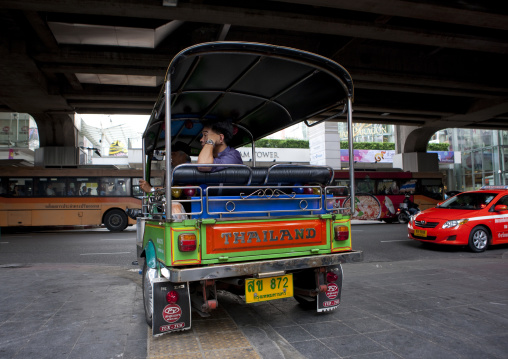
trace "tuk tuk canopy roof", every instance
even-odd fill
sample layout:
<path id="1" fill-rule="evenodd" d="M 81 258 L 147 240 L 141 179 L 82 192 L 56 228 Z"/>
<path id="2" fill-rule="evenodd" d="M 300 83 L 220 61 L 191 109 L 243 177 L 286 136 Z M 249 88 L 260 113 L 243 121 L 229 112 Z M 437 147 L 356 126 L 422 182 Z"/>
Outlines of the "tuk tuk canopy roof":
<path id="1" fill-rule="evenodd" d="M 234 42 L 215 42 L 196 45 L 182 51 L 174 57 L 169 66 L 165 80 L 170 82 L 171 142 L 186 146 L 195 154 L 201 147 L 199 140 L 201 133 L 203 120 L 219 120 L 230 119 L 238 129 L 229 145 L 233 147 L 242 146 L 300 122 L 320 120 L 341 114 L 348 101 L 348 97 L 353 98 L 353 84 L 350 75 L 342 66 L 331 60 L 316 54 L 285 47 L 256 43 Z M 143 136 L 146 154 L 165 147 L 165 115 L 166 109 L 165 86 L 163 86 Z"/>

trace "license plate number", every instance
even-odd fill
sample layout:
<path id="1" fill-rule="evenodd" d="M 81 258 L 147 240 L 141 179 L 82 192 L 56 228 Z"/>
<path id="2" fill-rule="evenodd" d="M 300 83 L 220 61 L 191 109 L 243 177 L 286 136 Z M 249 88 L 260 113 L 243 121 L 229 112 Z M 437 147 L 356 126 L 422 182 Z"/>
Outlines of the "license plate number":
<path id="1" fill-rule="evenodd" d="M 247 303 L 252 303 L 277 299 L 285 298 L 293 296 L 293 281 L 292 274 L 285 274 L 287 275 L 273 277 L 261 278 L 250 278 L 245 281 L 245 297 Z"/>
<path id="2" fill-rule="evenodd" d="M 415 229 L 414 231 L 414 235 L 422 237 L 427 237 L 427 231 L 425 230 Z"/>

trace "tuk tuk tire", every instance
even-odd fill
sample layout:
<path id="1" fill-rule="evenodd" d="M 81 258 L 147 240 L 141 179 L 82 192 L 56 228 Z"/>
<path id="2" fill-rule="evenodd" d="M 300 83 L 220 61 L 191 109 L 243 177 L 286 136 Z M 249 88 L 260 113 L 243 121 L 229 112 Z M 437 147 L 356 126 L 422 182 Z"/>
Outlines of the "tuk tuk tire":
<path id="1" fill-rule="evenodd" d="M 471 232 L 469 236 L 468 246 L 472 252 L 479 253 L 485 251 L 488 246 L 490 240 L 490 236 L 489 232 L 487 228 L 483 226 L 476 226 Z"/>
<path id="2" fill-rule="evenodd" d="M 148 267 L 145 260 L 143 268 L 142 275 L 142 284 L 143 300 L 143 304 L 145 315 L 145 319 L 148 325 L 152 328 L 153 316 L 153 300 L 152 302 L 153 292 L 151 279 L 154 278 L 157 272 L 156 270 Z"/>
<path id="3" fill-rule="evenodd" d="M 124 211 L 117 209 L 113 209 L 106 213 L 104 220 L 104 224 L 108 230 L 114 232 L 118 232 L 122 231 L 126 228 L 128 224 L 128 220 L 127 216 Z"/>

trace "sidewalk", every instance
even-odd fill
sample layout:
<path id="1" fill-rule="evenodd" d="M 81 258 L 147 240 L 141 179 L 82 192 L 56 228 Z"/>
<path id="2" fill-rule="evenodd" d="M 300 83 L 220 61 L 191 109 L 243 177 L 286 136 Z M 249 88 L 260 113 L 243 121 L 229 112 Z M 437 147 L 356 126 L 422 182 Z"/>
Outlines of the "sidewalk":
<path id="1" fill-rule="evenodd" d="M 0 358 L 30 359 L 35 358 L 69 359 L 80 358 L 100 359 L 105 358 L 139 359 L 150 358 L 320 358 L 376 359 L 381 358 L 438 358 L 505 359 L 508 348 L 508 252 L 500 257 L 495 255 L 470 258 L 346 264 L 341 306 L 335 312 L 319 314 L 312 310 L 304 312 L 293 298 L 247 305 L 236 296 L 220 293 L 219 308 L 210 318 L 202 319 L 195 315 L 192 330 L 153 338 L 144 319 L 140 276 L 137 269 L 101 265 L 47 264 L 16 264 L 0 266 Z"/>

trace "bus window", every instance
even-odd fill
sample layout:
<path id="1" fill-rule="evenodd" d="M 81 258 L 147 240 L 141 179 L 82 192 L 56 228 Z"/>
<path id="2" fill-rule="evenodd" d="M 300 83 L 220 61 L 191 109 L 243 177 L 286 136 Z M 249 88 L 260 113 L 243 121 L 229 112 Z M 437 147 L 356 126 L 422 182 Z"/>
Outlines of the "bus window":
<path id="1" fill-rule="evenodd" d="M 399 187 L 396 180 L 390 179 L 382 179 L 377 181 L 377 190 L 376 194 L 382 195 L 385 194 L 399 194 Z"/>
<path id="2" fill-rule="evenodd" d="M 6 196 L 8 193 L 6 184 L 0 179 L 0 196 Z"/>
<path id="3" fill-rule="evenodd" d="M 66 193 L 66 187 L 65 178 L 54 177 L 48 178 L 50 177 L 40 177 L 38 183 L 36 196 L 64 196 Z"/>
<path id="4" fill-rule="evenodd" d="M 19 197 L 23 197 L 32 196 L 33 188 L 33 180 L 30 178 L 9 178 L 8 182 L 9 184 L 9 189 L 6 194 L 10 196 Z"/>
<path id="5" fill-rule="evenodd" d="M 74 195 L 81 196 L 99 196 L 99 182 L 97 178 L 70 178 L 68 181 L 74 183 L 74 187 L 77 189 L 77 193 Z"/>
<path id="6" fill-rule="evenodd" d="M 131 187 L 130 182 L 131 184 L 130 178 L 124 178 L 120 177 L 110 178 L 102 178 L 102 184 L 101 182 L 102 187 L 101 191 L 104 190 L 106 196 L 131 196 Z"/>
<path id="7" fill-rule="evenodd" d="M 359 193 L 365 193 L 374 194 L 374 182 L 371 178 L 368 178 L 364 179 L 357 179 L 355 185 L 356 183 L 356 192 Z"/>
<path id="8" fill-rule="evenodd" d="M 403 194 L 414 194 L 416 190 L 416 179 L 410 179 L 410 180 L 403 182 L 402 186 L 400 188 L 400 192 Z"/>
<path id="9" fill-rule="evenodd" d="M 443 199 L 443 190 L 442 181 L 439 179 L 420 179 L 419 181 L 418 192 L 423 195 L 439 201 Z"/>

